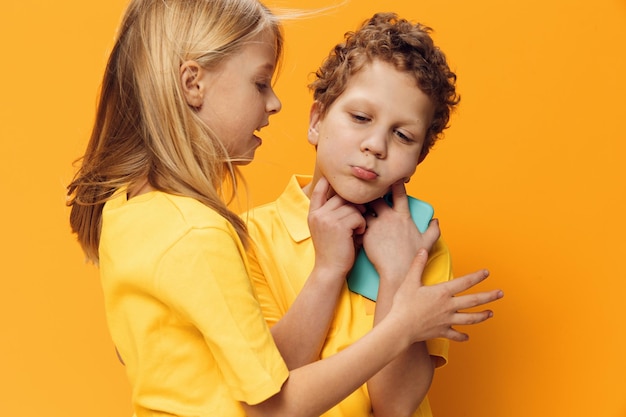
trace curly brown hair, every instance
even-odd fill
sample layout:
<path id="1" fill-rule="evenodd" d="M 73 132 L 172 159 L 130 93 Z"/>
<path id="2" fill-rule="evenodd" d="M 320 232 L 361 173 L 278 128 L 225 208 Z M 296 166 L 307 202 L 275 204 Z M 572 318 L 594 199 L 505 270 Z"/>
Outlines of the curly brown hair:
<path id="1" fill-rule="evenodd" d="M 414 23 L 399 17 L 394 13 L 377 13 L 363 23 L 356 31 L 345 33 L 345 41 L 335 46 L 315 74 L 316 79 L 308 86 L 313 91 L 314 99 L 320 103 L 323 116 L 334 101 L 343 93 L 350 78 L 367 64 L 374 60 L 378 60 L 392 64 L 396 69 L 413 75 L 419 88 L 431 99 L 435 107 L 434 118 L 428 129 L 420 157 L 420 161 L 424 159 L 434 144 L 448 126 L 451 113 L 461 100 L 456 91 L 456 75 L 449 67 L 444 54 L 435 44 L 431 37 L 432 29 L 419 23 Z"/>

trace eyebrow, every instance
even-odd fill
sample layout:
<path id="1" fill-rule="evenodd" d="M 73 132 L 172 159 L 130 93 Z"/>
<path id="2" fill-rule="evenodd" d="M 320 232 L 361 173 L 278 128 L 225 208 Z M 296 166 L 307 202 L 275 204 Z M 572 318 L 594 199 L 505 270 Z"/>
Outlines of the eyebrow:
<path id="1" fill-rule="evenodd" d="M 267 70 L 268 71 L 273 72 L 275 69 L 275 64 L 267 62 L 267 63 L 259 65 L 260 66 L 256 69 L 259 71 Z"/>
<path id="2" fill-rule="evenodd" d="M 355 110 L 355 107 L 364 105 L 369 106 L 379 107 L 377 101 L 373 99 L 369 96 L 362 94 L 357 94 L 359 95 L 354 95 L 345 101 L 344 105 L 351 109 Z M 419 129 L 427 129 L 429 125 L 427 121 L 415 115 L 408 118 L 403 118 L 400 125 L 410 127 L 415 127 Z"/>

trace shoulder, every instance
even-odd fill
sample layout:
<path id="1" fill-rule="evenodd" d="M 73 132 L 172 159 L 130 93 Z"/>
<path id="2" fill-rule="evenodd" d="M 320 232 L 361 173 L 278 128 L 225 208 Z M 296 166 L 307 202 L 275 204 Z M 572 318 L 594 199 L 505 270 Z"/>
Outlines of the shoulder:
<path id="1" fill-rule="evenodd" d="M 250 233 L 263 230 L 272 220 L 279 216 L 279 213 L 277 207 L 277 201 L 273 201 L 253 208 L 243 214 L 242 217 L 248 228 Z"/>
<path id="2" fill-rule="evenodd" d="M 236 232 L 228 220 L 211 208 L 192 198 L 157 191 L 148 193 L 126 200 L 125 195 L 117 197 L 108 202 L 103 213 L 103 238 L 105 242 L 118 242 L 123 240 L 135 245 L 168 247 L 190 235 L 203 236 L 217 240 L 222 238 L 238 240 Z"/>
<path id="3" fill-rule="evenodd" d="M 163 287 L 182 285 L 199 280 L 206 280 L 209 275 L 214 280 L 227 277 L 231 284 L 235 282 L 246 285 L 247 279 L 245 249 L 236 231 L 229 221 L 213 209 L 193 198 L 158 192 L 149 208 L 151 212 L 160 213 L 149 225 L 156 231 L 149 232 L 152 238 L 150 245 L 154 246 L 155 270 Z M 195 288 L 201 288 L 197 282 Z"/>
<path id="4" fill-rule="evenodd" d="M 170 228 L 169 236 L 174 239 L 172 243 L 172 250 L 176 247 L 179 253 L 188 250 L 194 252 L 200 252 L 205 251 L 209 254 L 216 255 L 230 252 L 239 256 L 244 252 L 242 243 L 233 225 L 225 218 L 213 209 L 193 198 L 162 193 L 156 205 L 169 213 L 163 218 L 164 228 Z"/>
<path id="5" fill-rule="evenodd" d="M 207 228 L 216 227 L 221 228 L 226 227 L 230 224 L 227 219 L 223 217 L 217 212 L 194 198 L 163 193 L 159 193 L 154 203 L 157 210 L 161 209 L 170 213 L 173 219 L 176 219 L 188 227 L 193 228 Z"/>

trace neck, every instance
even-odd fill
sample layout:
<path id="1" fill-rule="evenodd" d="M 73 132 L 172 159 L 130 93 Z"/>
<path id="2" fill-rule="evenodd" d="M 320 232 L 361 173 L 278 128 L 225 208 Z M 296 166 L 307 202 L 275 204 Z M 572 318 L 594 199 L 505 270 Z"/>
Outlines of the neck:
<path id="1" fill-rule="evenodd" d="M 302 189 L 306 196 L 310 199 L 313 191 L 319 180 L 322 175 L 316 169 L 313 176 L 311 181 L 306 185 L 302 188 Z M 332 187 L 333 186 L 331 186 L 327 195 L 327 199 L 335 195 L 336 195 L 336 193 Z"/>

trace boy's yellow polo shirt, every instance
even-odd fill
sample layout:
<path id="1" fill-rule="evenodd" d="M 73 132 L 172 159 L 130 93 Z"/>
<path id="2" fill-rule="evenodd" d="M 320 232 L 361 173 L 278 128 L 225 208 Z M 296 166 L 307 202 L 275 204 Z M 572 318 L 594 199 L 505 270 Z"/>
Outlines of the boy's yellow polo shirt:
<path id="1" fill-rule="evenodd" d="M 311 181 L 311 176 L 293 176 L 286 188 L 276 201 L 256 208 L 244 215 L 253 243 L 249 256 L 252 280 L 268 324 L 272 326 L 286 313 L 307 279 L 314 266 L 314 249 L 307 221 L 309 200 L 301 188 Z M 350 291 L 345 283 L 340 296 L 334 318 L 322 352 L 323 358 L 338 352 L 359 339 L 373 327 L 375 303 Z M 423 278 L 425 284 L 430 285 L 452 279 L 452 271 L 449 251 L 444 242 L 440 239 L 432 249 Z M 327 417 L 362 417 L 371 415 L 371 405 L 365 384 L 349 397 L 322 416 Z M 440 364 L 446 364 L 449 342 L 446 338 L 426 341 L 430 354 L 441 358 Z M 413 416 L 418 417 L 432 416 L 427 397 Z"/>
<path id="2" fill-rule="evenodd" d="M 125 363 L 131 385 L 136 416 L 165 416 L 244 417 L 240 401 L 252 404 L 261 402 L 277 393 L 288 376 L 288 370 L 272 338 L 251 285 L 245 251 L 232 225 L 213 210 L 193 199 L 159 192 L 150 192 L 128 200 L 124 191 L 105 204 L 100 245 L 100 268 L 107 320 L 112 338 Z"/>

